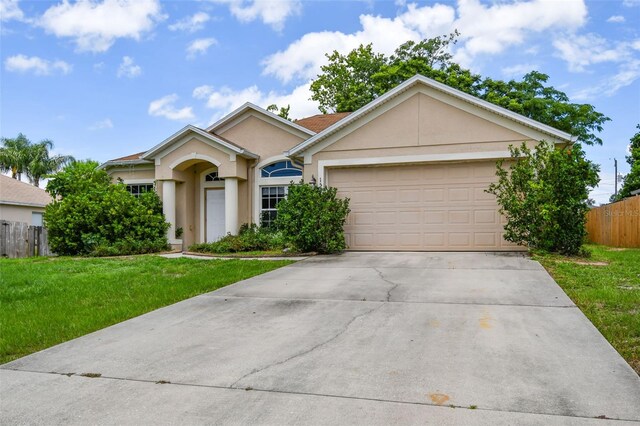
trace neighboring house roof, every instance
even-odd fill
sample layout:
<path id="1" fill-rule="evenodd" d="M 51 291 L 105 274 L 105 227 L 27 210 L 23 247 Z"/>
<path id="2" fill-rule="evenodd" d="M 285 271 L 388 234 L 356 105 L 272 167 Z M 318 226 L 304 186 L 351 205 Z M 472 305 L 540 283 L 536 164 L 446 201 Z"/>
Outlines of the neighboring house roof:
<path id="1" fill-rule="evenodd" d="M 343 112 L 339 113 L 323 114 L 318 114 L 313 116 L 299 119 L 293 122 L 312 131 L 318 133 L 324 130 L 350 114 L 352 112 Z"/>
<path id="2" fill-rule="evenodd" d="M 491 103 L 418 74 L 354 112 L 341 119 L 314 136 L 302 142 L 288 151 L 287 156 L 296 156 L 348 125 L 374 110 L 380 106 L 415 86 L 421 84 L 454 97 L 483 109 L 487 110 L 548 135 L 566 142 L 574 142 L 575 138 L 569 134 Z"/>
<path id="3" fill-rule="evenodd" d="M 149 160 L 162 151 L 178 139 L 182 137 L 189 132 L 193 132 L 211 142 L 227 149 L 243 157 L 253 159 L 257 159 L 259 156 L 221 137 L 217 135 L 213 134 L 191 125 L 187 125 L 179 131 L 151 149 L 143 154 L 142 158 Z"/>
<path id="4" fill-rule="evenodd" d="M 252 110 L 269 117 L 286 126 L 304 133 L 310 136 L 315 134 L 315 132 L 296 123 L 283 118 L 271 112 L 257 106 L 249 102 L 247 102 L 218 121 L 210 126 L 205 130 L 208 132 L 214 132 L 228 124 L 246 112 Z"/>
<path id="5" fill-rule="evenodd" d="M 0 204 L 20 205 L 38 207 L 43 207 L 50 203 L 52 200 L 51 196 L 44 190 L 29 184 L 4 175 L 0 175 Z"/>

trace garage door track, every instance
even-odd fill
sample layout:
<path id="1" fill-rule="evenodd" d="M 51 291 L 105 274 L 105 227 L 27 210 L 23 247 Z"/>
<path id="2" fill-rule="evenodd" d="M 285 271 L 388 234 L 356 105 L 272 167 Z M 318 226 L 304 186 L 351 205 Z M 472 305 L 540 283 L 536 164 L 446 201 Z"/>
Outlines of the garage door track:
<path id="1" fill-rule="evenodd" d="M 620 423 L 640 421 L 640 379 L 537 263 L 521 255 L 477 253 L 350 253 L 337 256 L 319 256 L 173 305 L 1 366 L 0 373 L 0 419 L 3 424 L 41 423 L 118 424 L 560 424 Z"/>

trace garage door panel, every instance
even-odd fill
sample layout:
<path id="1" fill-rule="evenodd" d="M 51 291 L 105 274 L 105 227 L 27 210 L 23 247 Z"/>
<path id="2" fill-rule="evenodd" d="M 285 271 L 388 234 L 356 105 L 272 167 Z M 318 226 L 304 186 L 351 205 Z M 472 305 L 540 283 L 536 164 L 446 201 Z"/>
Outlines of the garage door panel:
<path id="1" fill-rule="evenodd" d="M 441 202 L 445 201 L 445 193 L 444 189 L 434 189 L 430 188 L 428 189 L 424 189 L 423 191 L 424 201 L 427 202 Z"/>
<path id="2" fill-rule="evenodd" d="M 485 192 L 490 183 L 495 180 L 495 161 L 370 167 L 342 169 L 329 169 L 329 183 L 339 189 L 339 195 L 351 197 L 351 211 L 345 227 L 346 240 L 350 249 L 363 250 L 512 250 L 518 246 L 504 241 L 503 234 L 504 219 L 499 213 L 495 197 Z"/>
<path id="3" fill-rule="evenodd" d="M 449 232 L 448 234 L 449 246 L 456 248 L 467 248 L 471 246 L 471 232 Z"/>
<path id="4" fill-rule="evenodd" d="M 469 201 L 470 197 L 470 188 L 452 188 L 448 190 L 448 197 L 449 201 Z"/>

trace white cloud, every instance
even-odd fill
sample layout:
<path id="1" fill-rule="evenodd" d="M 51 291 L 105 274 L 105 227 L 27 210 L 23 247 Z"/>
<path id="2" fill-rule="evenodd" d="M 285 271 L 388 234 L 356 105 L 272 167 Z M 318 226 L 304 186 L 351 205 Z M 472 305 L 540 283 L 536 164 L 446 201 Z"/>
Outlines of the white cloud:
<path id="1" fill-rule="evenodd" d="M 194 40 L 188 45 L 186 50 L 188 58 L 194 58 L 198 55 L 204 55 L 210 47 L 217 44 L 217 40 L 214 38 L 204 38 L 202 39 L 198 39 Z"/>
<path id="2" fill-rule="evenodd" d="M 572 99 L 582 101 L 592 99 L 601 96 L 613 96 L 621 89 L 630 85 L 635 81 L 640 78 L 640 59 L 631 59 L 620 66 L 615 74 L 601 79 L 599 83 L 577 92 L 572 95 Z"/>
<path id="3" fill-rule="evenodd" d="M 90 126 L 89 125 L 89 130 L 93 130 L 110 129 L 114 127 L 112 122 L 110 118 L 105 118 L 107 119 L 101 120 L 96 122 Z"/>
<path id="4" fill-rule="evenodd" d="M 364 14 L 360 16 L 361 29 L 351 34 L 329 31 L 307 33 L 284 49 L 264 59 L 264 73 L 275 76 L 285 83 L 293 79 L 307 80 L 315 77 L 326 60 L 324 54 L 336 50 L 344 54 L 362 44 L 373 43 L 375 50 L 390 55 L 397 46 L 408 40 L 419 40 L 449 33 L 456 29 L 461 33 L 454 60 L 468 67 L 476 56 L 499 54 L 510 46 L 523 44 L 528 34 L 560 30 L 576 29 L 585 23 L 587 10 L 583 0 L 570 0 L 559 2 L 549 2 L 542 0 L 507 2 L 495 2 L 490 5 L 481 4 L 478 0 L 460 0 L 456 6 L 436 3 L 432 6 L 426 5 L 421 7 L 413 3 L 408 4 L 405 10 L 394 18 L 389 18 Z"/>
<path id="5" fill-rule="evenodd" d="M 613 15 L 607 19 L 607 22 L 612 23 L 621 23 L 625 22 L 625 17 L 621 15 Z"/>
<path id="6" fill-rule="evenodd" d="M 29 57 L 22 54 L 9 57 L 5 60 L 5 69 L 10 72 L 17 72 L 24 73 L 31 72 L 37 75 L 50 75 L 56 73 L 67 74 L 71 72 L 73 67 L 66 62 L 59 60 L 50 61 L 36 56 Z"/>
<path id="7" fill-rule="evenodd" d="M 259 19 L 265 24 L 279 31 L 283 29 L 286 19 L 291 16 L 299 13 L 301 9 L 301 0 L 209 0 L 215 3 L 226 4 L 229 6 L 231 14 L 235 16 L 240 22 L 250 22 Z"/>
<path id="8" fill-rule="evenodd" d="M 294 118 L 300 118 L 320 113 L 318 112 L 318 104 L 314 101 L 309 100 L 311 93 L 309 89 L 310 82 L 297 87 L 290 93 L 279 93 L 274 91 L 264 92 L 254 85 L 240 90 L 235 90 L 225 86 L 218 89 L 207 85 L 196 87 L 193 92 L 193 98 L 205 100 L 207 107 L 216 110 L 212 120 L 216 120 L 247 102 L 251 102 L 265 109 L 272 104 L 276 104 L 280 107 L 291 105 L 290 116 Z"/>
<path id="9" fill-rule="evenodd" d="M 48 32 L 60 37 L 68 37 L 73 38 L 79 51 L 104 52 L 108 50 L 118 38 L 131 38 L 139 41 L 141 35 L 152 30 L 157 22 L 166 18 L 161 13 L 161 6 L 158 0 L 105 0 L 101 2 L 90 0 L 80 0 L 72 4 L 67 0 L 53 6 L 46 10 L 37 23 Z"/>
<path id="10" fill-rule="evenodd" d="M 622 42 L 613 45 L 605 39 L 595 34 L 587 34 L 585 35 L 574 35 L 566 36 L 553 42 L 553 46 L 557 49 L 556 55 L 567 62 L 570 71 L 578 72 L 585 71 L 586 67 L 590 65 L 606 62 L 621 62 L 629 59 L 634 45 L 637 41 L 632 43 Z"/>
<path id="11" fill-rule="evenodd" d="M 24 15 L 22 10 L 20 9 L 18 0 L 0 0 L 0 21 L 4 22 L 12 20 L 16 20 L 20 21 L 24 20 Z"/>
<path id="12" fill-rule="evenodd" d="M 640 6 L 640 0 L 624 0 L 622 4 L 626 7 L 633 7 Z"/>
<path id="13" fill-rule="evenodd" d="M 174 104 L 178 99 L 178 94 L 171 94 L 151 102 L 148 109 L 148 114 L 152 116 L 157 116 L 164 117 L 170 120 L 183 121 L 193 120 L 194 115 L 191 107 L 176 108 Z"/>
<path id="14" fill-rule="evenodd" d="M 120 65 L 117 72 L 117 77 L 124 77 L 133 78 L 140 75 L 142 72 L 142 68 L 134 63 L 134 59 L 128 56 L 124 56 Z"/>
<path id="15" fill-rule="evenodd" d="M 206 22 L 210 21 L 210 16 L 205 12 L 198 12 L 193 15 L 180 20 L 173 24 L 168 26 L 169 30 L 174 31 L 185 31 L 191 33 L 198 31 L 204 28 Z"/>
<path id="16" fill-rule="evenodd" d="M 536 70 L 540 67 L 536 64 L 525 63 L 527 64 L 518 64 L 511 66 L 502 68 L 501 72 L 504 76 L 508 78 L 521 77 L 525 74 L 532 71 Z"/>

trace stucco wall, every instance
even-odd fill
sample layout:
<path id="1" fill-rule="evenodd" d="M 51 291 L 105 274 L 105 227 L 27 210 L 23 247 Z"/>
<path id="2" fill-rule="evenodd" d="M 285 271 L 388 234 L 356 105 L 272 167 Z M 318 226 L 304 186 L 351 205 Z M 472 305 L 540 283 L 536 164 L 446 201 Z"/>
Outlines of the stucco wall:
<path id="1" fill-rule="evenodd" d="M 130 167 L 125 170 L 123 169 L 117 169 L 114 171 L 107 170 L 107 172 L 111 177 L 113 182 L 116 182 L 119 178 L 126 182 L 126 181 L 131 180 L 148 180 L 149 182 L 153 182 L 155 178 L 155 172 L 152 164 L 149 166 L 144 166 L 144 168 L 137 168 L 134 166 Z"/>
<path id="2" fill-rule="evenodd" d="M 28 223 L 30 226 L 32 223 L 32 212 L 41 212 L 43 213 L 45 209 L 41 207 L 21 206 L 2 204 L 0 204 L 0 220 L 2 220 Z"/>
<path id="3" fill-rule="evenodd" d="M 358 128 L 346 128 L 343 135 L 335 142 L 313 155 L 311 164 L 305 164 L 305 180 L 309 180 L 313 174 L 318 179 L 318 161 L 327 160 L 444 154 L 476 153 L 487 152 L 507 152 L 510 145 L 519 145 L 523 142 L 534 144 L 530 137 L 459 109 L 421 93 L 417 93 Z"/>
<path id="4" fill-rule="evenodd" d="M 281 154 L 304 140 L 304 139 L 293 134 L 254 116 L 248 116 L 246 119 L 222 133 L 220 135 L 238 145 L 258 155 L 263 159 Z"/>

